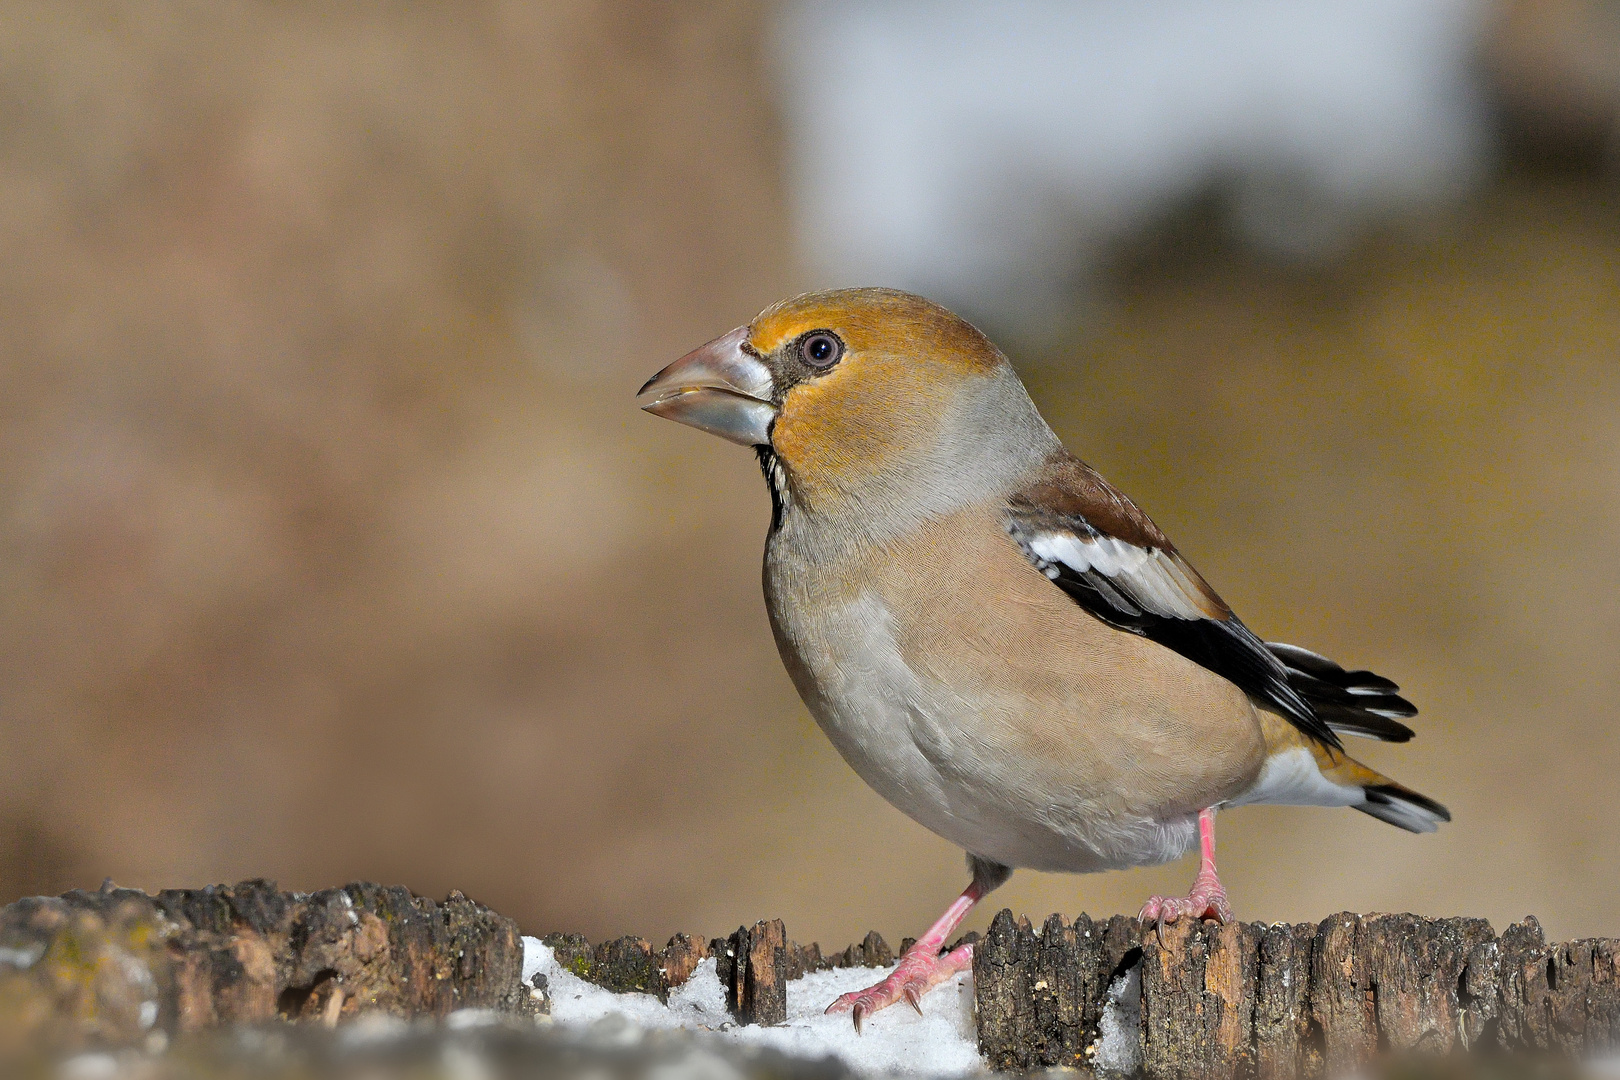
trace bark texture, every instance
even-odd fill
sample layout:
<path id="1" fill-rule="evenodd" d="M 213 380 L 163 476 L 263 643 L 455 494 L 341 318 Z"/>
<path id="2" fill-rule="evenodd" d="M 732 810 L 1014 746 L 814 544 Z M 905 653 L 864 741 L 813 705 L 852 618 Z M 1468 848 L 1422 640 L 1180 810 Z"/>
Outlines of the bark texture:
<path id="1" fill-rule="evenodd" d="M 457 1009 L 480 1008 L 533 1016 L 544 999 L 521 983 L 522 945 L 516 924 L 455 892 L 440 904 L 400 888 L 363 883 L 308 894 L 279 891 L 273 883 L 258 880 L 196 890 L 169 890 L 155 895 L 115 888 L 20 900 L 0 911 L 0 1054 L 45 1047 L 135 1046 L 224 1024 L 310 1019 L 330 1026 L 366 1011 L 405 1017 L 442 1017 Z"/>
<path id="2" fill-rule="evenodd" d="M 1052 915 L 1039 933 L 1004 909 L 976 950 L 974 967 L 980 1049 L 991 1067 L 1010 1071 L 1069 1065 L 1105 1075 L 1139 1073 L 1149 1079 L 1342 1076 L 1382 1057 L 1435 1057 L 1473 1048 L 1571 1059 L 1620 1051 L 1620 942 L 1607 938 L 1548 945 L 1533 917 L 1510 927 L 1499 938 L 1483 919 L 1339 914 L 1317 925 L 1181 923 L 1163 928 L 1163 936 L 1120 916 L 1103 923 Z"/>
<path id="3" fill-rule="evenodd" d="M 1498 1049 L 1524 1060 L 1586 1058 L 1620 1052 L 1620 942 L 1605 938 L 1549 945 L 1533 918 L 1498 935 L 1481 919 L 1339 914 L 1316 925 L 1183 923 L 1146 932 L 1131 918 L 1049 917 L 1039 930 L 1003 910 L 974 950 L 979 1047 L 991 1069 L 1028 1071 L 1067 1066 L 1104 1076 L 1277 1079 L 1343 1076 L 1385 1058 L 1439 1060 L 1462 1049 Z M 522 985 L 522 941 L 514 923 L 456 893 L 441 903 L 367 882 L 308 894 L 282 892 L 266 881 L 147 894 L 114 888 L 18 901 L 0 912 L 0 1059 L 101 1047 L 155 1047 L 227 1025 L 283 1020 L 324 1028 L 363 1014 L 435 1019 L 472 1007 L 522 1020 L 547 1009 L 544 987 Z M 566 970 L 615 991 L 667 996 L 711 956 L 738 1022 L 769 1025 L 786 1020 L 787 982 L 812 970 L 892 964 L 895 954 L 876 932 L 837 953 L 789 941 L 781 921 L 767 921 L 716 938 L 676 935 L 662 951 L 633 936 L 593 944 L 577 934 L 543 938 Z"/>

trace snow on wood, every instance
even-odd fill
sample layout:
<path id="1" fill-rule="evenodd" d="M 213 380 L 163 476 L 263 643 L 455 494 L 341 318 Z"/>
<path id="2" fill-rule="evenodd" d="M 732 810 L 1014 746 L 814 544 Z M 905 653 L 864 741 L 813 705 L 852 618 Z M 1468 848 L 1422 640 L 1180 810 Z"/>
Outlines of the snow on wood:
<path id="1" fill-rule="evenodd" d="M 612 1032 L 654 1032 L 722 1047 L 737 1062 L 833 1058 L 853 1073 L 956 1077 L 985 1071 L 1071 1067 L 1105 1077 L 1318 1077 L 1348 1075 L 1383 1057 L 1450 1055 L 1472 1049 L 1581 1060 L 1620 1053 L 1620 942 L 1606 938 L 1549 945 L 1532 918 L 1497 934 L 1482 919 L 1340 914 L 1315 925 L 1182 923 L 1155 930 L 1128 918 L 1050 917 L 1039 928 L 1003 910 L 975 949 L 975 967 L 924 996 L 921 1016 L 901 1005 L 871 1016 L 858 1036 L 848 1014 L 824 1015 L 837 995 L 874 984 L 891 970 L 896 955 L 876 932 L 837 953 L 792 942 L 781 921 L 763 921 L 717 938 L 677 935 L 661 950 L 634 936 L 593 944 L 577 934 L 522 939 L 512 922 L 456 893 L 441 903 L 365 882 L 303 895 L 256 882 L 148 895 L 114 888 L 18 901 L 0 912 L 0 1056 L 130 1046 L 155 1055 L 170 1043 L 231 1025 L 288 1021 L 305 1030 L 436 1020 L 445 1034 L 488 1022 L 531 1033 L 543 1022 L 553 1034 L 534 1040 L 537 1054 L 624 1040 Z"/>

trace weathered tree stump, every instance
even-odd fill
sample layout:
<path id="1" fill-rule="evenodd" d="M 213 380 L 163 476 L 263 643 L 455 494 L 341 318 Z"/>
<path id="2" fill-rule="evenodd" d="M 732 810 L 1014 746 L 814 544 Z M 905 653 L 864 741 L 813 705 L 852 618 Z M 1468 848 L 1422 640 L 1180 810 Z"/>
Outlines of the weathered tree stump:
<path id="1" fill-rule="evenodd" d="M 1003 910 L 976 951 L 974 971 L 981 1051 L 992 1068 L 1025 1070 L 1049 1066 L 1079 1067 L 1103 1074 L 1139 1072 L 1149 1079 L 1340 1076 L 1385 1054 L 1436 1056 L 1470 1048 L 1577 1058 L 1620 1051 L 1620 942 L 1604 938 L 1548 946 L 1533 918 L 1510 927 L 1499 939 L 1483 919 L 1424 919 L 1413 915 L 1336 915 L 1317 925 L 1180 923 L 1164 928 L 1163 937 L 1120 916 L 1103 923 L 1051 916 L 1040 932 Z"/>
<path id="2" fill-rule="evenodd" d="M 478 1008 L 533 1015 L 539 997 L 521 984 L 522 942 L 515 923 L 456 893 L 440 904 L 400 889 L 364 883 L 309 894 L 282 892 L 270 881 L 249 881 L 234 885 L 148 894 L 116 888 L 21 900 L 0 911 L 0 1055 L 47 1047 L 136 1046 L 223 1024 L 312 1019 L 330 1025 L 365 1011 L 405 1017 L 442 1017 L 457 1009 Z"/>
<path id="3" fill-rule="evenodd" d="M 683 985 L 708 953 L 708 941 L 700 935 L 693 937 L 680 932 L 670 939 L 662 956 L 662 967 L 668 986 L 673 987 Z"/>
<path id="4" fill-rule="evenodd" d="M 979 1048 L 992 1069 L 1025 1071 L 1055 1066 L 1148 1080 L 1229 1077 L 1275 1080 L 1346 1075 L 1385 1055 L 1435 1060 L 1463 1049 L 1570 1059 L 1620 1052 L 1620 941 L 1599 939 L 1548 945 L 1533 918 L 1496 935 L 1484 920 L 1340 914 L 1315 925 L 1180 923 L 1155 933 L 1127 918 L 1049 917 L 1039 930 L 1003 910 L 974 951 Z M 223 1026 L 281 1020 L 322 1028 L 362 1015 L 441 1019 L 468 1007 L 521 1018 L 544 1009 L 544 995 L 520 983 L 524 946 L 513 923 L 454 892 L 440 905 L 398 889 L 362 883 L 309 894 L 285 893 L 265 881 L 148 895 L 116 888 L 19 901 L 0 912 L 0 1061 L 93 1047 L 155 1047 L 197 1035 Z M 834 954 L 789 941 L 781 921 L 767 921 L 714 940 L 677 934 L 662 951 L 633 936 L 593 944 L 577 934 L 543 938 L 565 970 L 615 991 L 666 997 L 712 957 L 729 1006 L 741 1023 L 774 1024 L 786 1020 L 787 982 L 811 971 L 892 964 L 895 955 L 877 933 Z"/>
<path id="5" fill-rule="evenodd" d="M 751 928 L 739 928 L 730 941 L 737 960 L 732 969 L 732 981 L 728 989 L 728 1002 L 734 1015 L 744 1024 L 774 1025 L 785 1022 L 787 1013 L 788 951 L 785 929 L 780 920 L 758 922 Z"/>
<path id="6" fill-rule="evenodd" d="M 882 967 L 894 964 L 896 956 L 880 934 L 871 930 L 861 942 L 825 955 L 817 942 L 804 945 L 788 940 L 780 919 L 739 928 L 730 935 L 708 938 L 676 933 L 661 952 L 654 953 L 642 939 L 626 938 L 593 946 L 583 935 L 555 933 L 541 939 L 564 969 L 581 978 L 616 992 L 634 991 L 652 993 L 667 1001 L 667 991 L 684 984 L 703 961 L 713 957 L 729 1009 L 741 1024 L 778 1025 L 786 1020 L 787 983 L 810 972 L 847 967 Z M 976 940 L 976 933 L 962 940 Z"/>
<path id="7" fill-rule="evenodd" d="M 1082 914 L 1072 924 L 1058 915 L 1051 916 L 1037 935 L 1026 918 L 1013 922 L 1010 912 L 1004 910 L 975 948 L 974 973 L 980 1049 L 996 1068 L 1026 1070 L 1055 1065 L 1075 1066 L 1088 1064 L 1087 1050 L 1097 1040 L 1108 989 L 1113 982 L 1140 961 L 1139 931 L 1134 921 L 1121 916 L 1099 923 Z"/>
<path id="8" fill-rule="evenodd" d="M 664 957 L 655 953 L 645 939 L 629 936 L 600 943 L 593 948 L 583 935 L 554 933 L 540 940 L 551 948 L 558 963 L 572 974 L 617 993 L 637 992 L 650 994 L 666 1002 L 669 988 L 685 980 L 685 974 L 674 980 L 665 979 Z"/>

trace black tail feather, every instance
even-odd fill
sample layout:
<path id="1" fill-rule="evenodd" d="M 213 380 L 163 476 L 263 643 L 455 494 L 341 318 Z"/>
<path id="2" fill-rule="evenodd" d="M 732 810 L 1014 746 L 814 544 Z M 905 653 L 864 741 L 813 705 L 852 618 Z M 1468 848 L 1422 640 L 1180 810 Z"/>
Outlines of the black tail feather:
<path id="1" fill-rule="evenodd" d="M 1354 808 L 1411 832 L 1418 833 L 1435 831 L 1439 823 L 1451 821 L 1451 815 L 1446 806 L 1394 782 L 1364 788 L 1366 802 Z"/>

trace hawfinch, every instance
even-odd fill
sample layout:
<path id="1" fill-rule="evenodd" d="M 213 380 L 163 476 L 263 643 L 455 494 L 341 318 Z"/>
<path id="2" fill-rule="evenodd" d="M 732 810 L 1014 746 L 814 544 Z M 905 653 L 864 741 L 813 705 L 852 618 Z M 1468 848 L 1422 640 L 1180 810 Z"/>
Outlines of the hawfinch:
<path id="1" fill-rule="evenodd" d="M 1233 917 L 1213 859 L 1215 810 L 1254 803 L 1351 807 L 1409 831 L 1428 832 L 1450 817 L 1445 807 L 1347 756 L 1341 734 L 1405 742 L 1415 709 L 1388 679 L 1255 636 L 1142 510 L 1059 443 L 1001 351 L 971 325 L 927 299 L 888 289 L 862 288 L 803 295 L 778 304 L 657 373 L 641 390 L 646 410 L 755 448 L 773 501 L 762 583 L 780 657 L 811 713 L 849 765 L 896 808 L 966 851 L 973 880 L 881 983 L 833 1002 L 856 1021 L 903 998 L 915 1008 L 928 988 L 971 965 L 971 945 L 942 948 L 967 911 L 1018 867 L 1083 873 L 1167 862 L 1201 843 L 1201 867 L 1188 897 L 1151 897 L 1139 913 L 1143 921 Z"/>

